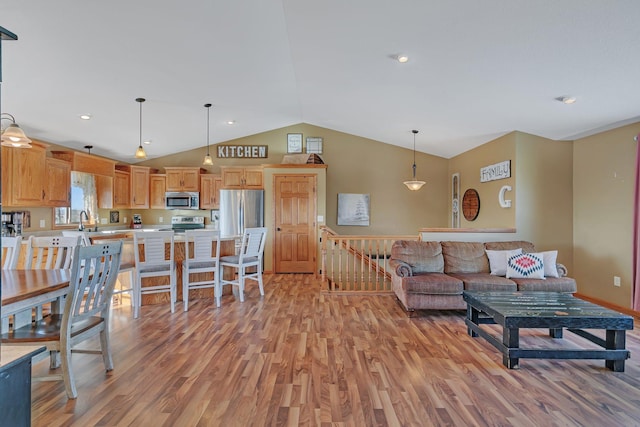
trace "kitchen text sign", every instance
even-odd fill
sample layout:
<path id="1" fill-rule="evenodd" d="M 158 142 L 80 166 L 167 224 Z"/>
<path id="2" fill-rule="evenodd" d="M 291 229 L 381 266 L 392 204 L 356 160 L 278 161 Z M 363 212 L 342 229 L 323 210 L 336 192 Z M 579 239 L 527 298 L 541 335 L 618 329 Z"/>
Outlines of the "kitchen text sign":
<path id="1" fill-rule="evenodd" d="M 268 145 L 217 145 L 217 158 L 268 158 Z"/>

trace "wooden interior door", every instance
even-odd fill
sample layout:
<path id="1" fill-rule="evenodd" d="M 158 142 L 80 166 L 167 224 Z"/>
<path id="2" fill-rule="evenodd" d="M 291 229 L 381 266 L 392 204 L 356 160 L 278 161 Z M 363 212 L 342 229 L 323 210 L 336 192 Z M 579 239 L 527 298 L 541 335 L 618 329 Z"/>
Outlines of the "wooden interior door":
<path id="1" fill-rule="evenodd" d="M 316 266 L 316 177 L 312 175 L 291 175 L 274 175 L 275 203 L 275 256 L 274 269 L 276 273 L 314 273 Z"/>

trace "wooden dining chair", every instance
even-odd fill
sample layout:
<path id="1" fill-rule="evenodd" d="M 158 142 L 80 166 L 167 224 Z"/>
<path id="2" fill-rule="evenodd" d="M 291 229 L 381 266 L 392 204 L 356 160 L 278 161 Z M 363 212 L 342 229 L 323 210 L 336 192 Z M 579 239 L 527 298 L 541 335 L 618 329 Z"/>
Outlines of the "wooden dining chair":
<path id="1" fill-rule="evenodd" d="M 81 244 L 81 236 L 44 236 L 38 237 L 34 236 L 30 236 L 27 245 L 27 254 L 25 264 L 25 269 L 68 269 L 71 265 L 74 249 Z"/>
<path id="2" fill-rule="evenodd" d="M 53 314 L 30 324 L 2 334 L 2 345 L 45 345 L 50 352 L 59 352 L 61 357 L 60 373 L 41 377 L 35 377 L 34 380 L 63 380 L 68 398 L 75 399 L 78 395 L 75 383 L 72 363 L 72 353 L 82 353 L 101 354 L 106 371 L 113 370 L 113 364 L 109 340 L 109 319 L 112 293 L 119 270 L 122 241 L 109 243 L 85 247 L 76 246 L 71 267 L 71 277 L 69 291 L 62 314 Z M 79 343 L 97 335 L 100 337 L 100 349 L 79 349 L 73 348 Z M 83 268 L 82 264 L 92 268 Z"/>
<path id="3" fill-rule="evenodd" d="M 188 311 L 189 295 L 189 290 L 196 289 L 213 288 L 215 297 L 217 298 L 219 276 L 219 262 L 220 246 L 219 231 L 209 230 L 187 230 L 184 235 L 185 237 L 185 256 L 183 262 L 183 271 L 182 278 L 184 311 Z M 191 275 L 199 275 L 194 277 Z"/>
<path id="4" fill-rule="evenodd" d="M 220 257 L 220 272 L 219 289 L 216 293 L 216 299 L 217 305 L 219 308 L 222 291 L 222 287 L 226 285 L 238 286 L 239 300 L 244 303 L 244 293 L 245 281 L 248 279 L 256 281 L 259 285 L 260 295 L 264 295 L 263 281 L 262 276 L 262 263 L 267 231 L 267 227 L 256 227 L 254 228 L 246 228 L 242 237 L 240 249 L 238 255 Z M 237 276 L 230 280 L 224 280 L 224 267 L 237 268 Z M 249 268 L 256 268 L 252 273 L 248 271 Z"/>
<path id="5" fill-rule="evenodd" d="M 138 318 L 141 304 L 142 295 L 156 293 L 169 292 L 170 296 L 171 313 L 175 312 L 175 304 L 177 300 L 176 268 L 174 254 L 174 231 L 139 231 L 134 233 L 134 253 L 136 269 L 134 289 L 135 296 L 134 301 L 134 318 Z M 148 278 L 158 278 L 165 277 L 169 280 L 167 284 L 160 284 L 156 282 L 152 285 L 142 286 L 143 279 Z M 167 243 L 169 245 L 168 252 L 165 247 Z M 143 250 L 140 252 L 140 245 L 143 245 Z M 142 251 L 143 258 L 140 256 Z"/>
<path id="6" fill-rule="evenodd" d="M 1 239 L 2 243 L 2 269 L 14 269 L 17 267 L 20 254 L 21 250 L 22 236 L 10 237 L 4 237 L 4 235 Z"/>

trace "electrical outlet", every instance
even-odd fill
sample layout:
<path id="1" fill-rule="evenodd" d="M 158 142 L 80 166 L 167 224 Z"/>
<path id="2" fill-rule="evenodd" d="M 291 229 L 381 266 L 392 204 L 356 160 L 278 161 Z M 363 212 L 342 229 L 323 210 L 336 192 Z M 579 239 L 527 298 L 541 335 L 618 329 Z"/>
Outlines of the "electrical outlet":
<path id="1" fill-rule="evenodd" d="M 123 221 L 126 225 L 127 222 L 127 218 L 128 217 L 124 216 Z"/>
<path id="2" fill-rule="evenodd" d="M 614 276 L 614 280 L 613 283 L 615 287 L 620 287 L 621 285 L 621 278 L 618 276 Z"/>
<path id="3" fill-rule="evenodd" d="M 163 223 L 163 217 L 159 217 L 158 219 L 159 223 Z"/>
<path id="4" fill-rule="evenodd" d="M 100 221 L 101 224 L 107 224 L 107 218 L 101 218 Z"/>
<path id="5" fill-rule="evenodd" d="M 40 228 L 45 228 L 46 224 L 45 220 L 40 220 L 39 223 Z"/>

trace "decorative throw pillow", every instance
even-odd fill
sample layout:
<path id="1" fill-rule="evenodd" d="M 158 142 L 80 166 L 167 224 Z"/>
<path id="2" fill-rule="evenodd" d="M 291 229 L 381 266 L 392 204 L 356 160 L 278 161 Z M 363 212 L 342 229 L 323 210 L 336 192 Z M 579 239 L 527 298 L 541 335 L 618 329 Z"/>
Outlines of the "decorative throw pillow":
<path id="1" fill-rule="evenodd" d="M 522 248 L 511 250 L 486 250 L 486 253 L 489 260 L 491 275 L 501 276 L 505 276 L 507 272 L 507 262 L 511 256 L 517 255 L 522 253 Z"/>
<path id="2" fill-rule="evenodd" d="M 527 278 L 544 279 L 544 272 L 543 255 L 540 253 L 524 253 L 526 254 L 515 255 L 509 258 L 507 266 L 506 278 Z"/>
<path id="3" fill-rule="evenodd" d="M 544 269 L 544 273 L 545 277 L 556 277 L 554 278 L 560 277 L 556 266 L 557 262 L 557 258 L 558 250 L 553 251 L 548 251 L 542 252 L 543 257 Z"/>

